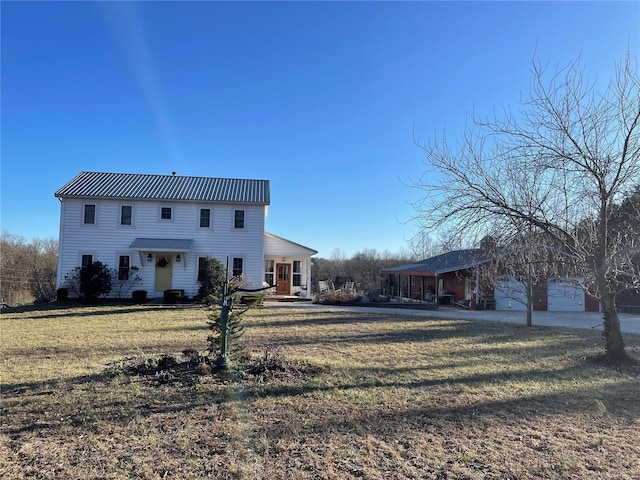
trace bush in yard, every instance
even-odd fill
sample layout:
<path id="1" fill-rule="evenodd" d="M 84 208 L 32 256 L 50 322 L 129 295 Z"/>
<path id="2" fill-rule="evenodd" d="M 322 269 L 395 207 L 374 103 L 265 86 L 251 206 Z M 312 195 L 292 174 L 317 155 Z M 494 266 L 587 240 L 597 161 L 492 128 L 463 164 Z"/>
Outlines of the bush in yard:
<path id="1" fill-rule="evenodd" d="M 105 295 L 111 292 L 112 286 L 112 273 L 108 266 L 99 261 L 95 261 L 89 265 L 82 267 L 77 267 L 65 276 L 65 288 L 71 293 L 78 296 L 82 296 L 87 302 L 95 302 L 100 295 Z"/>
<path id="2" fill-rule="evenodd" d="M 60 302 L 64 302 L 68 299 L 69 293 L 68 289 L 66 288 L 58 288 L 56 292 L 56 300 Z"/>
<path id="3" fill-rule="evenodd" d="M 145 290 L 134 290 L 132 293 L 132 300 L 137 303 L 142 303 L 146 302 L 147 298 L 147 291 Z"/>
<path id="4" fill-rule="evenodd" d="M 165 290 L 163 294 L 164 300 L 167 303 L 171 304 L 175 304 L 182 301 L 186 299 L 184 295 L 184 289 L 171 289 L 169 290 Z"/>
<path id="5" fill-rule="evenodd" d="M 332 292 L 328 292 L 323 295 L 321 299 L 321 303 L 328 304 L 358 303 L 362 301 L 362 295 L 358 292 L 350 292 L 343 290 L 339 290 Z"/>
<path id="6" fill-rule="evenodd" d="M 132 266 L 124 271 L 116 269 L 111 269 L 112 281 L 112 293 L 118 298 L 127 298 L 134 287 L 142 282 L 142 278 L 138 274 L 139 267 L 135 266 Z"/>

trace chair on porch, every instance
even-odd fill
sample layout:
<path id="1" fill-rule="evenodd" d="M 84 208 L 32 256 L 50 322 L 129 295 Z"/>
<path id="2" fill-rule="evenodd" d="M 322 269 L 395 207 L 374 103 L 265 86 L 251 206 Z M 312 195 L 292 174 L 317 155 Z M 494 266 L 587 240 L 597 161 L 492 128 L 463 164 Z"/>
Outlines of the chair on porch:
<path id="1" fill-rule="evenodd" d="M 329 283 L 331 282 L 327 281 L 319 281 L 318 283 L 320 294 L 324 294 L 330 291 Z"/>
<path id="2" fill-rule="evenodd" d="M 471 300 L 459 300 L 454 302 L 455 305 L 466 309 L 470 309 Z"/>

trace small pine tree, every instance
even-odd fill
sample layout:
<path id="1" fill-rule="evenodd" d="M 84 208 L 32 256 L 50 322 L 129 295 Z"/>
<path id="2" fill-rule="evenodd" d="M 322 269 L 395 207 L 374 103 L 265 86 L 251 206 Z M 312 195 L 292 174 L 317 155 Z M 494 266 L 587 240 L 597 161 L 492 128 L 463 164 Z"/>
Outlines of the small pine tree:
<path id="1" fill-rule="evenodd" d="M 208 316 L 209 320 L 208 324 L 212 332 L 207 339 L 209 344 L 208 353 L 210 357 L 220 357 L 222 354 L 222 331 L 223 327 L 222 310 L 226 307 L 228 312 L 227 331 L 227 354 L 231 357 L 238 359 L 242 358 L 246 351 L 246 346 L 242 341 L 244 330 L 241 320 L 241 316 L 248 310 L 248 307 L 235 307 L 236 302 L 239 300 L 240 296 L 236 290 L 242 286 L 242 277 L 234 277 L 228 281 L 227 287 L 223 286 L 221 290 L 223 294 L 218 304 L 211 307 L 211 312 Z"/>

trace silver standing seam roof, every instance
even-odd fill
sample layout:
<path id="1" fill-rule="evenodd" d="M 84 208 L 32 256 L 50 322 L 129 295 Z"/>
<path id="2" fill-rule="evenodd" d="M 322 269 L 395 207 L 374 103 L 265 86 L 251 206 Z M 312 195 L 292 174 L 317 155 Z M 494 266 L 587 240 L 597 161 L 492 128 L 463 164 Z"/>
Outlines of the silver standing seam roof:
<path id="1" fill-rule="evenodd" d="M 148 252 L 156 251 L 163 252 L 186 252 L 191 250 L 194 240 L 192 239 L 174 239 L 152 238 L 137 238 L 130 244 L 129 248 L 131 249 Z"/>
<path id="2" fill-rule="evenodd" d="M 490 257 L 481 249 L 468 249 L 466 250 L 458 250 L 442 254 L 410 264 L 387 268 L 381 271 L 382 274 L 391 274 L 433 276 L 479 266 L 490 261 Z"/>
<path id="3" fill-rule="evenodd" d="M 94 198 L 184 201 L 218 202 L 223 203 L 248 203 L 264 205 L 270 205 L 270 189 L 268 180 L 237 179 L 168 175 L 140 174 L 93 172 L 82 172 L 55 193 L 57 198 Z"/>

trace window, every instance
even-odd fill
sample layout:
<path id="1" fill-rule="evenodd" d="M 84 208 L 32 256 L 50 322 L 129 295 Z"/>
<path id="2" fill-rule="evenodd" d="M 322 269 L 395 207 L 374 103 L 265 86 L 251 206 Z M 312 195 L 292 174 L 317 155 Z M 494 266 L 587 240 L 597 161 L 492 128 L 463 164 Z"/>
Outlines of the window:
<path id="1" fill-rule="evenodd" d="M 243 260 L 242 258 L 234 257 L 233 260 L 233 267 L 232 274 L 234 277 L 242 275 L 243 271 Z"/>
<path id="2" fill-rule="evenodd" d="M 243 210 L 235 210 L 234 215 L 234 228 L 239 229 L 244 229 L 245 223 L 245 211 Z"/>
<path id="3" fill-rule="evenodd" d="M 292 281 L 292 285 L 297 287 L 301 286 L 301 261 L 297 260 L 294 260 L 293 262 Z"/>
<path id="4" fill-rule="evenodd" d="M 172 218 L 172 208 L 170 207 L 161 207 L 161 219 L 166 220 L 171 220 Z"/>
<path id="5" fill-rule="evenodd" d="M 274 285 L 275 260 L 265 260 L 265 270 L 264 281 L 269 285 Z"/>
<path id="6" fill-rule="evenodd" d="M 94 204 L 86 204 L 84 207 L 84 224 L 95 224 L 96 216 L 96 205 Z"/>
<path id="7" fill-rule="evenodd" d="M 122 207 L 121 205 L 120 225 L 132 225 L 132 206 L 128 205 L 123 205 Z"/>
<path id="8" fill-rule="evenodd" d="M 93 259 L 92 255 L 82 255 L 81 262 L 82 269 L 90 266 L 93 262 L 92 257 Z"/>
<path id="9" fill-rule="evenodd" d="M 130 256 L 119 256 L 118 280 L 129 280 L 130 264 Z"/>
<path id="10" fill-rule="evenodd" d="M 200 227 L 205 228 L 206 228 L 210 227 L 210 223 L 211 211 L 209 208 L 201 208 L 200 211 L 200 224 L 199 222 Z"/>

